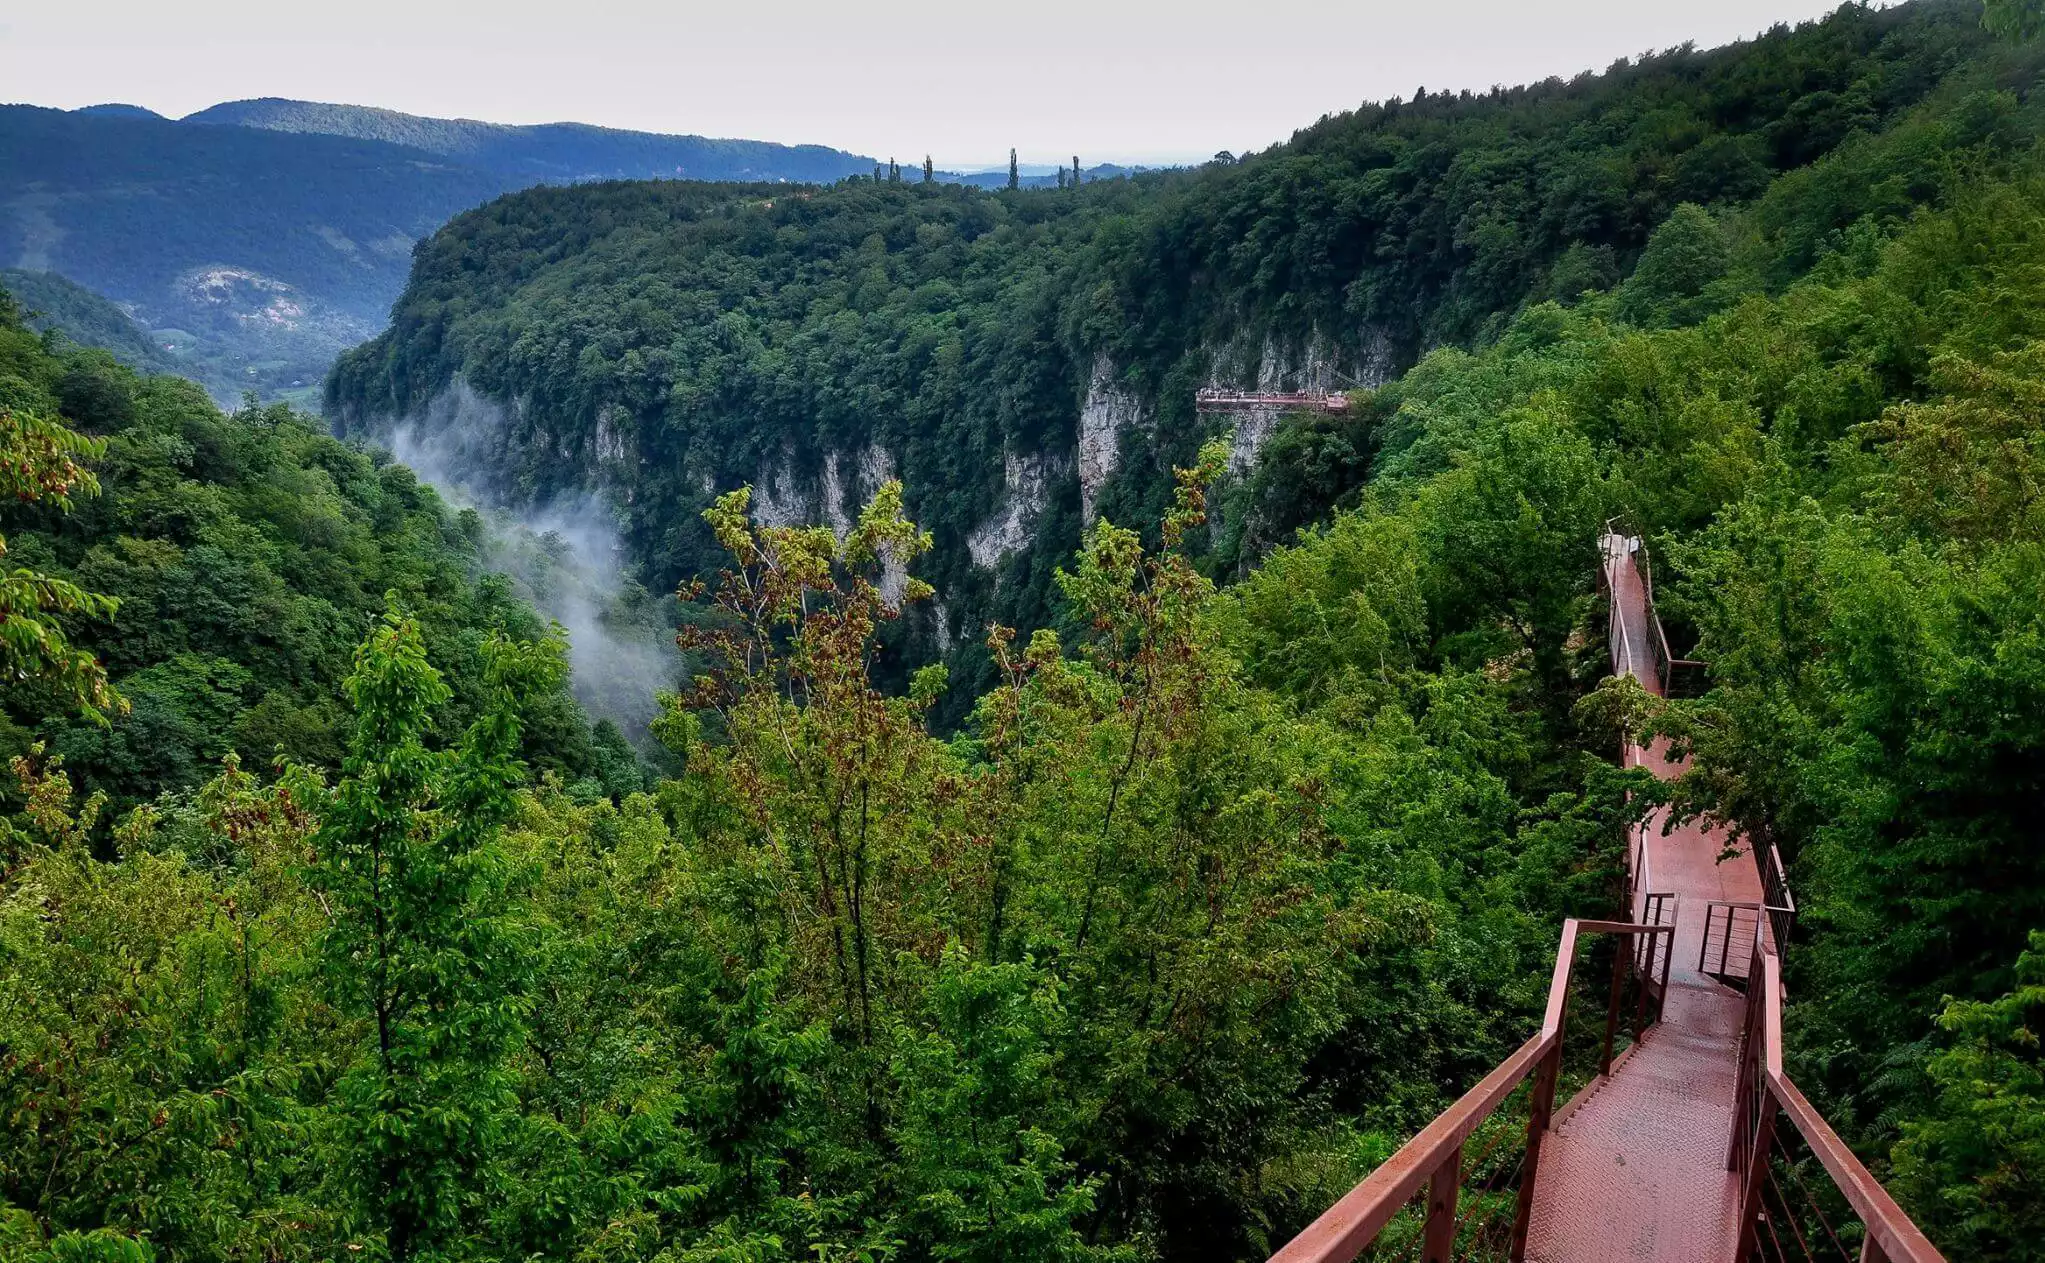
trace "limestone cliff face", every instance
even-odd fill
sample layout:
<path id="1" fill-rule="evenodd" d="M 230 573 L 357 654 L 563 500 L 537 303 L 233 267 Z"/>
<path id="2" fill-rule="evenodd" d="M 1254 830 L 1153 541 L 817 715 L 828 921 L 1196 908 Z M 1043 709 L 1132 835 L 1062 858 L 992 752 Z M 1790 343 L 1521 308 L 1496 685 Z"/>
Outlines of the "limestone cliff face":
<path id="1" fill-rule="evenodd" d="M 1261 334 L 1248 332 L 1208 345 L 1201 354 L 1207 363 L 1202 383 L 1208 386 L 1270 392 L 1375 388 L 1394 376 L 1398 368 L 1396 350 L 1381 332 L 1369 331 L 1349 345 L 1340 345 L 1315 329 L 1304 338 L 1285 341 L 1267 330 Z M 1155 437 L 1155 406 L 1124 382 L 1122 371 L 1105 352 L 1093 359 L 1074 445 L 1084 520 L 1091 524 L 1103 489 L 1123 467 L 1125 450 Z M 1253 467 L 1259 450 L 1282 420 L 1283 408 L 1252 406 L 1215 418 L 1214 428 L 1233 431 L 1230 472 L 1242 477 Z"/>
<path id="2" fill-rule="evenodd" d="M 1397 373 L 1395 349 L 1380 331 L 1367 331 L 1351 345 L 1339 345 L 1315 328 L 1304 338 L 1288 342 L 1266 332 L 1258 339 L 1242 336 L 1210 349 L 1208 386 L 1252 390 L 1265 393 L 1376 388 Z M 1253 467 L 1259 450 L 1277 427 L 1284 410 L 1273 407 L 1251 407 L 1225 416 L 1234 429 L 1230 471 L 1243 476 Z"/>
<path id="3" fill-rule="evenodd" d="M 606 504 L 619 525 L 622 554 L 640 563 L 643 581 L 656 587 L 716 566 L 719 553 L 701 526 L 701 511 L 720 493 L 748 484 L 757 521 L 776 526 L 823 524 L 843 535 L 883 481 L 903 475 L 913 505 L 952 524 L 938 531 L 938 552 L 919 564 L 918 572 L 938 585 L 940 599 L 913 613 L 908 624 L 927 652 L 945 653 L 993 619 L 1027 622 L 1042 615 L 1049 566 L 1064 564 L 1110 493 L 1145 503 L 1187 449 L 1189 423 L 1203 433 L 1233 432 L 1232 473 L 1245 477 L 1283 416 L 1277 408 L 1250 408 L 1232 415 L 1195 417 L 1184 399 L 1158 398 L 1154 379 L 1099 350 L 1079 360 L 1068 421 L 1026 442 L 1010 437 L 982 460 L 999 461 L 997 472 L 931 448 L 929 435 L 822 439 L 794 425 L 775 441 L 722 451 L 664 412 L 644 414 L 617 400 L 579 405 L 575 417 L 527 398 L 494 399 L 457 374 L 410 416 L 347 420 L 347 429 L 377 437 L 406 436 L 403 454 L 430 479 L 486 489 L 501 508 L 542 508 L 565 497 Z M 1192 354 L 1192 380 L 1219 387 L 1285 391 L 1377 385 L 1397 367 L 1388 341 L 1370 334 L 1341 344 L 1315 330 L 1290 339 L 1256 327 L 1208 342 Z M 899 601 L 908 574 L 891 565 L 884 586 Z M 932 469 L 961 483 L 933 486 Z M 878 419 L 869 433 L 890 433 Z"/>
<path id="4" fill-rule="evenodd" d="M 1080 415 L 1076 445 L 1083 520 L 1091 525 L 1101 490 L 1120 465 L 1121 448 L 1126 437 L 1148 428 L 1152 417 L 1141 398 L 1120 382 L 1114 363 L 1104 352 L 1095 357 Z"/>
<path id="5" fill-rule="evenodd" d="M 994 569 L 1007 556 L 1031 548 L 1035 542 L 1037 521 L 1048 503 L 1050 482 L 1066 473 L 1063 463 L 1039 454 L 1026 454 L 1006 453 L 1004 468 L 1004 498 L 997 512 L 982 522 L 967 538 L 967 547 L 975 564 L 985 569 Z"/>

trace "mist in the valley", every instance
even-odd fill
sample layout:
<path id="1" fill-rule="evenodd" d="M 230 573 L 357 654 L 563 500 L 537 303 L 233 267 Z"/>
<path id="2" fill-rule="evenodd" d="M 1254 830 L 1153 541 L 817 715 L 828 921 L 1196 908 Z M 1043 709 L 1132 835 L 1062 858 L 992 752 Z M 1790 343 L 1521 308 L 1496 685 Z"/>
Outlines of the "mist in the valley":
<path id="1" fill-rule="evenodd" d="M 657 710 L 657 692 L 675 689 L 683 665 L 669 623 L 655 615 L 660 608 L 633 579 L 625 562 L 621 538 L 608 506 L 594 493 L 562 498 L 543 506 L 518 506 L 489 481 L 487 454 L 497 448 L 508 421 L 504 408 L 460 383 L 434 401 L 424 416 L 400 421 L 378 436 L 394 457 L 460 507 L 475 508 L 487 522 L 484 568 L 505 574 L 541 615 L 560 624 L 568 636 L 572 693 L 593 716 L 612 719 L 635 745 L 641 743 Z"/>

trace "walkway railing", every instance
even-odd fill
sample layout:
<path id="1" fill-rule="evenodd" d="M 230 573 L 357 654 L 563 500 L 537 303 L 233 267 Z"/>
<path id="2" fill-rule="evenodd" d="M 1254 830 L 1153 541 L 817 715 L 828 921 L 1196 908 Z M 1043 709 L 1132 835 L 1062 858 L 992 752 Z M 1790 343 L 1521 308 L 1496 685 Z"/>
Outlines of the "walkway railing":
<path id="1" fill-rule="evenodd" d="M 1750 842 L 1760 873 L 1764 899 L 1769 912 L 1774 941 L 1778 951 L 1786 949 L 1791 941 L 1797 917 L 1797 906 L 1779 850 L 1768 831 L 1760 830 L 1751 835 Z"/>
<path id="2" fill-rule="evenodd" d="M 1583 933 L 1645 938 L 1651 946 L 1643 953 L 1630 943 L 1615 951 L 1597 1075 L 1610 1076 L 1629 996 L 1633 997 L 1635 1041 L 1660 1020 L 1660 997 L 1666 990 L 1674 926 L 1571 919 L 1564 923 L 1541 1030 L 1271 1258 L 1273 1263 L 1349 1263 L 1376 1245 L 1391 1259 L 1417 1258 L 1423 1263 L 1450 1263 L 1451 1259 L 1523 1260 L 1543 1142 L 1554 1121 L 1557 1086 L 1563 1081 L 1570 989 Z"/>
<path id="3" fill-rule="evenodd" d="M 1662 1018 L 1673 950 L 1677 897 L 1656 889 L 1647 829 L 1641 827 L 1627 858 L 1626 922 L 1566 920 L 1541 1030 L 1275 1255 L 1271 1263 L 1351 1263 L 1369 1250 L 1372 1258 L 1447 1263 L 1453 1259 L 1524 1260 L 1545 1137 L 1592 1093 L 1577 1091 L 1559 1113 L 1554 1106 L 1560 1087 L 1604 1082 Z M 1707 901 L 1698 971 L 1745 983 L 1747 993 L 1727 1162 L 1741 1196 L 1738 1247 L 1725 1263 L 1837 1260 L 1850 1263 L 1944 1263 L 1939 1254 L 1782 1072 L 1780 950 L 1795 923 L 1796 909 L 1779 852 L 1763 831 L 1752 840 L 1763 896 L 1759 902 Z M 1602 1041 L 1566 1023 L 1583 934 L 1616 935 Z M 1621 535 L 1616 520 L 1608 526 L 1604 575 L 1609 587 L 1622 556 L 1638 567 L 1658 677 L 1665 693 L 1681 668 L 1702 668 L 1671 657 L 1652 604 L 1651 572 L 1637 532 Z M 1612 619 L 1613 670 L 1631 670 L 1634 648 L 1616 599 Z M 1596 1047 L 1596 1076 L 1579 1072 L 1569 1056 Z M 1633 1013 L 1634 1045 L 1618 1048 L 1627 1009 Z"/>
<path id="4" fill-rule="evenodd" d="M 1293 392 L 1251 391 L 1209 387 L 1196 390 L 1195 402 L 1196 412 L 1225 412 L 1253 408 L 1314 409 L 1331 413 L 1345 410 L 1348 405 L 1347 395 L 1341 392 L 1316 390 Z"/>
<path id="5" fill-rule="evenodd" d="M 1781 1027 L 1782 993 L 1780 959 L 1769 932 L 1761 932 L 1752 947 L 1747 1009 L 1741 1047 L 1728 1168 L 1739 1175 L 1742 1190 L 1741 1235 L 1736 1258 L 1786 1263 L 1796 1259 L 1869 1263 L 1942 1263 L 1944 1259 L 1783 1072 Z"/>
<path id="6" fill-rule="evenodd" d="M 1651 558 L 1644 533 L 1629 513 L 1607 520 L 1605 533 L 1629 541 L 1628 555 L 1641 579 L 1646 600 L 1645 649 L 1651 660 L 1651 669 L 1664 697 L 1693 697 L 1702 690 L 1707 667 L 1703 662 L 1674 657 L 1655 606 Z M 1630 637 L 1615 605 L 1611 620 L 1611 644 L 1614 674 L 1626 673 L 1632 661 Z M 1609 576 L 1601 569 L 1601 577 L 1609 585 Z"/>

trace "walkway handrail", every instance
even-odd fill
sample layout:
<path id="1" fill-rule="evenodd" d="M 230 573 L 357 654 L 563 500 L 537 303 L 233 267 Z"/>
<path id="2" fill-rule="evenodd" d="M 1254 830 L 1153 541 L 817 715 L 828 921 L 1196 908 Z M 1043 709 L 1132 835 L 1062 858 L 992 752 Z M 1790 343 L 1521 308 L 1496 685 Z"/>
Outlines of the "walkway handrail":
<path id="1" fill-rule="evenodd" d="M 1612 555 L 1608 540 L 1633 538 L 1622 535 L 1608 522 L 1604 540 L 1605 555 L 1600 570 L 1600 576 L 1610 600 L 1608 619 L 1608 647 L 1612 676 L 1629 675 L 1632 662 L 1630 637 L 1618 605 L 1616 589 L 1612 580 L 1612 566 L 1620 560 Z"/>
<path id="2" fill-rule="evenodd" d="M 1622 514 L 1606 520 L 1605 537 L 1627 540 L 1631 545 L 1624 555 L 1640 576 L 1645 600 L 1646 630 L 1654 677 L 1664 696 L 1674 696 L 1678 669 L 1701 672 L 1706 665 L 1699 661 L 1674 657 L 1657 610 L 1654 594 L 1651 558 L 1644 531 L 1629 514 Z M 1613 674 L 1625 674 L 1632 663 L 1630 637 L 1615 606 L 1610 622 L 1619 629 L 1619 637 L 1612 642 Z M 1609 572 L 1602 572 L 1608 591 L 1611 587 Z M 1607 552 L 1607 566 L 1614 561 Z"/>
<path id="3" fill-rule="evenodd" d="M 1668 937 L 1661 954 L 1661 985 L 1665 994 L 1674 927 L 1571 918 L 1564 921 L 1541 1030 L 1275 1254 L 1269 1263 L 1353 1263 L 1425 1185 L 1429 1191 L 1421 1263 L 1447 1263 L 1454 1246 L 1464 1143 L 1532 1074 L 1534 1081 L 1509 1257 L 1516 1262 L 1524 1258 L 1542 1139 L 1549 1129 L 1559 1077 L 1570 984 L 1580 932 Z M 1639 960 L 1635 950 L 1616 951 L 1600 1074 L 1610 1075 L 1625 979 Z"/>
<path id="4" fill-rule="evenodd" d="M 1777 952 L 1787 948 L 1797 917 L 1797 904 L 1788 882 L 1786 869 L 1777 847 L 1769 833 L 1764 830 L 1749 833 L 1749 845 L 1754 854 L 1759 871 L 1764 899 L 1768 906 Z"/>
<path id="5" fill-rule="evenodd" d="M 1458 1179 L 1463 1143 L 1534 1070 L 1546 1066 L 1560 1046 L 1560 1034 L 1545 1031 L 1531 1038 L 1446 1111 L 1442 1113 L 1272 1257 L 1269 1263 L 1331 1263 L 1356 1259 L 1426 1183 L 1440 1180 L 1445 1170 Z M 1453 1199 L 1449 1199 L 1448 1217 L 1453 1221 Z"/>
<path id="6" fill-rule="evenodd" d="M 1944 1263 L 1944 1258 L 1783 1072 L 1781 1019 L 1782 991 L 1780 958 L 1770 932 L 1757 933 L 1750 975 L 1761 983 L 1749 986 L 1748 1019 L 1742 1038 L 1728 1168 L 1741 1175 L 1742 1203 L 1738 1259 L 1750 1258 L 1757 1247 L 1778 1111 L 1786 1117 L 1861 1221 L 1865 1231 L 1861 1263 Z"/>

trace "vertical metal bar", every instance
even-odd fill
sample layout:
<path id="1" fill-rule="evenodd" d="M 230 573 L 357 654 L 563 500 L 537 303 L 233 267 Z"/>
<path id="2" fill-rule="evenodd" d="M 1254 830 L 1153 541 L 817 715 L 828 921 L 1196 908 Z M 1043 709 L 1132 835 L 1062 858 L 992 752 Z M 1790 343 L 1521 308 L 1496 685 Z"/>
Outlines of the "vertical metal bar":
<path id="1" fill-rule="evenodd" d="M 1662 957 L 1662 967 L 1660 985 L 1660 993 L 1657 1003 L 1657 1022 L 1662 1019 L 1665 1009 L 1668 992 L 1670 968 L 1674 944 L 1674 928 L 1673 923 L 1666 932 L 1667 940 Z"/>
<path id="2" fill-rule="evenodd" d="M 1537 1068 L 1530 1103 L 1530 1112 L 1524 1149 L 1524 1167 L 1517 1195 L 1514 1220 L 1508 1250 L 1508 1263 L 1523 1263 L 1530 1225 L 1542 1143 L 1550 1125 L 1559 1077 L 1562 1044 L 1559 1034 L 1555 1045 L 1542 1059 Z"/>
<path id="3" fill-rule="evenodd" d="M 1771 1093 L 1765 1081 L 1757 1077 L 1753 1090 L 1761 1109 L 1755 1121 L 1753 1137 L 1744 1178 L 1741 1204 L 1739 1246 L 1735 1258 L 1749 1258 L 1755 1249 L 1758 1217 L 1761 1209 L 1760 1200 L 1770 1157 L 1777 1109 Z"/>
<path id="4" fill-rule="evenodd" d="M 1652 952 L 1656 935 L 1649 933 L 1638 934 L 1628 953 L 1629 964 L 1633 967 L 1637 987 L 1636 1006 L 1634 1017 L 1634 1029 L 1636 1043 L 1643 1035 L 1645 1030 L 1646 1012 L 1648 997 L 1648 980 L 1652 974 Z M 1646 968 L 1642 968 L 1637 952 L 1641 945 L 1637 940 L 1646 939 L 1645 949 L 1650 953 Z"/>
<path id="5" fill-rule="evenodd" d="M 1727 976 L 1726 967 L 1729 955 L 1729 950 L 1734 924 L 1735 908 L 1728 906 L 1726 910 L 1726 923 L 1725 932 L 1722 940 L 1721 961 L 1718 973 L 1721 978 Z"/>
<path id="6" fill-rule="evenodd" d="M 1869 1224 L 1860 1257 L 1860 1263 L 1890 1263 L 1889 1256 L 1877 1236 L 1873 1226 Z"/>
<path id="7" fill-rule="evenodd" d="M 1613 1051 L 1619 1020 L 1627 960 L 1626 953 L 1622 950 L 1615 952 L 1613 975 L 1601 1061 L 1601 1075 L 1609 1077 L 1613 1058 Z"/>
<path id="8" fill-rule="evenodd" d="M 1759 1090 L 1759 1044 L 1760 1035 L 1757 1011 L 1762 987 L 1749 987 L 1736 1060 L 1736 1084 L 1732 1132 L 1729 1143 L 1727 1170 L 1743 1171 L 1741 1164 L 1749 1152 L 1750 1130 L 1753 1119 L 1753 1094 Z"/>
<path id="9" fill-rule="evenodd" d="M 1452 1148 L 1430 1179 L 1427 1217 L 1424 1230 L 1423 1263 L 1450 1263 L 1456 1236 L 1456 1212 L 1461 1176 L 1462 1145 Z"/>
<path id="10" fill-rule="evenodd" d="M 1699 957 L 1697 967 L 1697 971 L 1701 974 L 1705 972 L 1705 963 L 1709 940 L 1711 936 L 1713 921 L 1717 906 L 1711 903 L 1706 903 L 1706 923 L 1700 940 Z"/>

